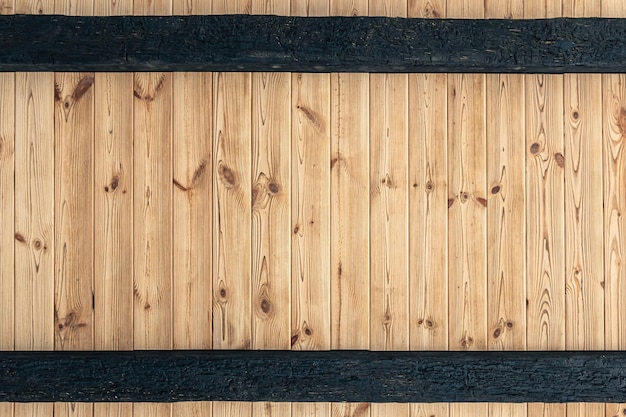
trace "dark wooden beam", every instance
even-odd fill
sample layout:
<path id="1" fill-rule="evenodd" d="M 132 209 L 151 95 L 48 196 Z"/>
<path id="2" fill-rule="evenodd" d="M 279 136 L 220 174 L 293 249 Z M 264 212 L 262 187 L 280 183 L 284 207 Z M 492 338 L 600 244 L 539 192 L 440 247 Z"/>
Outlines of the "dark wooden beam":
<path id="1" fill-rule="evenodd" d="M 163 402 L 201 400 L 292 401 L 428 402 L 626 402 L 626 352 L 377 352 L 355 351 L 296 352 L 284 351 L 137 351 L 133 352 L 1 352 L 0 357 L 0 401 L 35 402 L 65 401 L 98 402 L 136 401 Z"/>
<path id="2" fill-rule="evenodd" d="M 285 71 L 308 72 L 499 72 L 507 73 L 626 72 L 626 19 L 604 19 L 488 20 L 414 19 L 371 17 L 336 17 L 314 18 L 247 15 L 166 17 L 83 17 L 16 15 L 0 17 L 0 71 Z"/>

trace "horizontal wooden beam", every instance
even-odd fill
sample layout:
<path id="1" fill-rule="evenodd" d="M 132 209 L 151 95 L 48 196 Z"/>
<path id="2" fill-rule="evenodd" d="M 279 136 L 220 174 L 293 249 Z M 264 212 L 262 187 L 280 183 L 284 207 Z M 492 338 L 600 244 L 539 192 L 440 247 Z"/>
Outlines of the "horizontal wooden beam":
<path id="1" fill-rule="evenodd" d="M 581 19 L 499 20 L 412 19 L 375 17 L 288 17 L 249 15 L 148 17 L 144 16 L 90 17 L 11 15 L 0 17 L 0 71 L 282 71 L 305 72 L 467 72 L 507 73 L 626 72 L 626 19 L 585 18 Z"/>
<path id="2" fill-rule="evenodd" d="M 129 352 L 0 352 L 0 401 L 33 402 L 67 401 L 94 402 L 167 402 L 201 400 L 239 401 L 412 402 L 626 402 L 626 352 L 398 352 L 330 351 L 295 352 L 289 351 L 137 351 Z"/>

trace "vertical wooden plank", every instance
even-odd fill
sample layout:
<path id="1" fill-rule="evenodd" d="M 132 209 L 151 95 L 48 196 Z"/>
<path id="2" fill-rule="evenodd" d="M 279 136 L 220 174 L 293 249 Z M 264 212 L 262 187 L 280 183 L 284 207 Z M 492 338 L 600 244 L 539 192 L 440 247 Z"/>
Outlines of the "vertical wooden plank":
<path id="1" fill-rule="evenodd" d="M 99 0 L 54 0 L 54 10 L 55 14 L 58 14 L 72 16 L 86 16 L 93 15 L 94 9 L 94 1 L 98 2 Z"/>
<path id="2" fill-rule="evenodd" d="M 133 417 L 133 403 L 94 403 L 94 417 Z M 207 417 L 211 417 L 208 414 Z"/>
<path id="3" fill-rule="evenodd" d="M 133 403 L 133 417 L 171 417 L 172 404 L 164 403 Z"/>
<path id="4" fill-rule="evenodd" d="M 410 404 L 410 417 L 449 417 L 449 404 L 445 403 L 422 403 L 420 404 Z"/>
<path id="5" fill-rule="evenodd" d="M 486 223 L 485 134 L 485 102 L 484 75 L 448 75 L 448 82 L 448 208 L 448 241 L 449 259 L 448 270 L 450 286 L 449 346 L 451 350 L 487 350 L 486 255 Z"/>
<path id="6" fill-rule="evenodd" d="M 330 417 L 330 408 L 328 403 L 321 403 L 292 403 L 292 416 L 297 417 Z"/>
<path id="7" fill-rule="evenodd" d="M 53 350 L 54 343 L 54 161 L 54 73 L 16 73 L 15 174 L 15 275 L 21 278 L 15 281 L 15 350 Z"/>
<path id="8" fill-rule="evenodd" d="M 290 217 L 291 207 L 291 112 L 291 75 L 287 73 L 264 73 L 252 73 L 252 254 L 252 284 L 253 288 L 252 345 L 253 349 L 290 349 L 291 305 L 291 255 L 290 251 L 291 235 Z M 255 14 L 266 14 L 289 15 L 289 1 L 253 0 L 251 12 Z"/>
<path id="9" fill-rule="evenodd" d="M 176 1 L 173 1 L 173 15 L 210 15 L 212 11 L 212 2 L 205 0 L 180 0 Z"/>
<path id="10" fill-rule="evenodd" d="M 251 237 L 251 153 L 250 149 L 251 125 L 251 78 L 249 73 L 220 73 L 214 75 L 214 164 L 213 253 L 214 277 L 213 346 L 217 349 L 249 349 L 251 345 L 250 259 Z"/>
<path id="11" fill-rule="evenodd" d="M 369 417 L 371 409 L 370 408 L 371 403 L 331 403 L 331 417 Z"/>
<path id="12" fill-rule="evenodd" d="M 333 349 L 369 349 L 369 261 L 369 202 L 369 145 L 368 140 L 369 114 L 369 74 L 331 74 L 331 127 L 331 259 L 332 287 L 331 298 L 332 328 L 331 332 Z"/>
<path id="13" fill-rule="evenodd" d="M 330 16 L 368 16 L 368 0 L 330 0 Z"/>
<path id="14" fill-rule="evenodd" d="M 94 0 L 94 15 L 99 16 L 127 15 L 133 15 L 133 0 Z"/>
<path id="15" fill-rule="evenodd" d="M 213 180 L 212 145 L 212 73 L 173 73 L 173 92 L 174 96 L 173 123 L 174 127 L 173 146 L 174 171 L 173 182 L 174 186 L 173 205 L 174 210 L 173 263 L 173 297 L 176 303 L 176 307 L 173 312 L 173 333 L 175 349 L 210 349 L 212 345 L 212 280 L 208 277 L 212 277 L 212 184 Z"/>
<path id="16" fill-rule="evenodd" d="M 14 291 L 15 279 L 14 248 L 15 244 L 14 215 L 15 193 L 15 163 L 14 159 L 15 143 L 15 73 L 0 73 L 0 230 L 3 230 L 0 234 L 0 351 L 9 351 L 14 349 L 15 344 L 14 321 L 15 295 Z"/>
<path id="17" fill-rule="evenodd" d="M 172 343 L 172 152 L 172 75 L 168 73 L 134 73 L 134 80 L 134 194 L 134 316 L 134 349 L 172 349 Z"/>
<path id="18" fill-rule="evenodd" d="M 129 73 L 95 73 L 95 209 L 94 213 L 95 235 L 95 247 L 99 249 L 94 259 L 95 293 L 95 349 L 100 350 L 133 350 L 133 158 L 133 75 Z"/>
<path id="19" fill-rule="evenodd" d="M 15 0 L 14 6 L 15 6 L 14 12 L 17 14 L 54 14 L 54 4 L 55 0 Z"/>
<path id="20" fill-rule="evenodd" d="M 562 9 L 562 17 L 597 17 L 601 16 L 601 8 L 603 1 L 601 0 L 563 0 Z M 611 3 L 611 0 L 606 0 L 603 2 Z"/>
<path id="21" fill-rule="evenodd" d="M 554 18 L 562 16 L 562 9 L 563 3 L 570 0 L 524 0 L 524 18 L 528 19 L 537 18 Z"/>
<path id="22" fill-rule="evenodd" d="M 234 416 L 243 417 L 252 417 L 252 404 L 245 402 L 213 402 L 213 417 L 230 417 Z"/>
<path id="23" fill-rule="evenodd" d="M 446 0 L 408 0 L 408 17 L 423 18 L 439 18 L 446 17 Z"/>
<path id="24" fill-rule="evenodd" d="M 292 417 L 292 403 L 280 402 L 257 402 L 252 404 L 252 417 Z"/>
<path id="25" fill-rule="evenodd" d="M 607 417 L 623 417 L 626 413 L 626 403 L 622 404 L 612 403 L 608 404 L 606 404 L 606 410 L 604 415 Z"/>
<path id="26" fill-rule="evenodd" d="M 55 73 L 55 82 L 55 245 L 58 249 L 55 253 L 55 304 L 54 308 L 55 326 L 55 350 L 92 350 L 94 346 L 94 260 L 94 221 L 93 217 L 94 203 L 94 73 Z"/>
<path id="27" fill-rule="evenodd" d="M 524 79 L 522 75 L 491 75 L 487 76 L 487 123 L 487 174 L 488 268 L 488 345 L 490 350 L 526 350 L 526 302 L 525 249 L 525 152 Z"/>
<path id="28" fill-rule="evenodd" d="M 14 2 L 16 0 L 0 0 L 0 15 L 7 15 L 14 14 L 15 7 Z"/>
<path id="29" fill-rule="evenodd" d="M 217 15 L 222 14 L 251 14 L 252 2 L 254 0 L 211 0 L 208 2 L 212 2 L 212 13 Z"/>
<path id="30" fill-rule="evenodd" d="M 487 403 L 451 403 L 450 406 L 450 417 L 483 417 L 487 416 Z"/>
<path id="31" fill-rule="evenodd" d="M 580 417 L 599 416 L 603 416 L 605 413 L 605 403 L 567 403 L 566 406 L 567 413 L 567 417 Z"/>
<path id="32" fill-rule="evenodd" d="M 172 417 L 212 417 L 212 402 L 201 401 L 203 402 L 178 402 L 172 404 Z"/>
<path id="33" fill-rule="evenodd" d="M 330 74 L 292 74 L 292 221 L 293 225 L 292 256 L 292 324 L 291 341 L 292 349 L 303 350 L 327 350 L 331 349 L 330 262 L 330 79 Z M 295 15 L 329 15 L 329 2 L 310 2 L 306 0 L 292 0 L 291 13 Z M 327 406 L 325 410 L 327 416 L 330 410 Z"/>
<path id="34" fill-rule="evenodd" d="M 600 16 L 603 17 L 621 18 L 626 17 L 626 3 L 622 1 L 618 0 L 605 0 L 601 2 L 601 12 Z"/>
<path id="35" fill-rule="evenodd" d="M 484 9 L 485 18 L 519 19 L 523 18 L 524 12 L 524 6 L 525 0 L 485 0 Z M 520 74 L 519 77 L 523 77 Z"/>
<path id="36" fill-rule="evenodd" d="M 173 0 L 133 0 L 133 15 L 171 15 L 173 11 Z"/>
<path id="37" fill-rule="evenodd" d="M 523 403 L 489 403 L 489 417 L 527 417 L 527 404 Z"/>
<path id="38" fill-rule="evenodd" d="M 54 137 L 54 73 L 16 73 L 15 84 L 15 250 L 15 276 L 21 278 L 15 281 L 15 350 L 52 350 L 54 346 Z M 26 416 L 30 415 L 53 416 L 53 403 L 18 404 L 15 409 L 15 416 Z"/>
<path id="39" fill-rule="evenodd" d="M 565 306 L 566 310 L 566 349 L 577 350 L 604 350 L 604 274 L 603 261 L 596 251 L 603 246 L 602 147 L 597 144 L 602 142 L 602 91 L 601 76 L 597 74 L 565 74 L 564 80 L 565 168 L 565 192 L 566 294 Z"/>

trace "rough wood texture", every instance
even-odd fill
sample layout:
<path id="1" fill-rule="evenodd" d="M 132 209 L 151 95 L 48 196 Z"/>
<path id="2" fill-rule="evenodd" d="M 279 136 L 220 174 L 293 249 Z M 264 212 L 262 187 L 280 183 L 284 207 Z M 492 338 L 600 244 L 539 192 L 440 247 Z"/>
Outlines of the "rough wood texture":
<path id="1" fill-rule="evenodd" d="M 626 398 L 626 352 L 467 352 L 461 355 L 454 352 L 378 352 L 362 351 L 304 352 L 282 351 L 136 351 L 129 352 L 6 352 L 0 355 L 0 401 L 134 401 L 167 402 L 206 400 L 245 401 L 271 401 L 430 402 L 569 402 L 624 402 Z"/>
<path id="2" fill-rule="evenodd" d="M 0 23 L 0 71 L 298 71 L 321 72 L 535 72 L 552 73 L 575 72 L 626 72 L 626 20 L 618 19 L 475 20 L 415 19 L 372 17 L 338 17 L 318 18 L 234 15 L 214 16 L 138 16 L 90 17 L 1 15 Z M 468 16 L 479 15 L 472 11 Z"/>

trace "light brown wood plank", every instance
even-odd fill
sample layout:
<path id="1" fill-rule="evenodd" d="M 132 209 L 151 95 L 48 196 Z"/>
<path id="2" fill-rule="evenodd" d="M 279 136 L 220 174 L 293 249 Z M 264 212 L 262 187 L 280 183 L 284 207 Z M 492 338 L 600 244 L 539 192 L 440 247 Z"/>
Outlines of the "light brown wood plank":
<path id="1" fill-rule="evenodd" d="M 603 175 L 603 150 L 598 144 L 602 142 L 602 89 L 601 74 L 565 74 L 564 79 L 565 173 L 565 231 L 566 253 L 566 289 L 565 293 L 566 349 L 577 350 L 600 350 L 604 348 L 604 289 L 605 281 L 603 260 L 598 254 L 598 250 L 603 244 L 603 197 L 602 193 Z"/>
<path id="2" fill-rule="evenodd" d="M 133 15 L 133 0 L 94 0 L 94 15 L 99 16 L 129 15 Z"/>
<path id="3" fill-rule="evenodd" d="M 94 417 L 133 417 L 133 403 L 94 403 Z M 211 417 L 208 414 L 207 417 Z"/>
<path id="4" fill-rule="evenodd" d="M 447 0 L 446 11 L 446 17 L 449 18 L 481 19 L 485 17 L 484 14 L 485 10 L 484 5 L 484 0 Z"/>
<path id="5" fill-rule="evenodd" d="M 370 306 L 371 350 L 407 350 L 409 346 L 409 332 L 408 239 L 408 80 L 407 74 L 370 74 L 370 238 L 371 242 L 370 259 L 371 301 Z"/>
<path id="6" fill-rule="evenodd" d="M 321 403 L 292 403 L 292 417 L 330 417 L 330 403 Z"/>
<path id="7" fill-rule="evenodd" d="M 409 74 L 409 114 L 413 115 L 409 120 L 409 222 L 410 326 L 410 350 L 448 350 L 448 308 L 447 227 L 448 223 L 447 212 L 448 185 L 447 176 L 447 107 L 446 74 Z"/>
<path id="8" fill-rule="evenodd" d="M 173 312 L 173 325 L 174 349 L 210 349 L 212 345 L 212 272 L 212 186 L 213 182 L 212 137 L 212 73 L 173 73 L 173 173 L 173 218 L 175 223 L 173 241 L 173 296 L 176 306 Z"/>
<path id="9" fill-rule="evenodd" d="M 603 1 L 601 0 L 563 0 L 562 9 L 562 17 L 599 17 L 601 14 L 601 8 Z M 611 2 L 611 0 L 604 0 L 604 2 Z"/>
<path id="10" fill-rule="evenodd" d="M 526 302 L 525 249 L 525 140 L 524 79 L 523 75 L 490 75 L 486 77 L 487 89 L 487 196 L 488 260 L 488 345 L 490 350 L 526 350 Z"/>
<path id="11" fill-rule="evenodd" d="M 85 417 L 94 415 L 94 403 L 86 403 L 74 402 L 70 403 L 66 402 L 58 402 L 54 404 L 54 417 Z"/>
<path id="12" fill-rule="evenodd" d="M 54 413 L 53 408 L 53 403 L 15 403 L 15 417 L 53 417 Z"/>
<path id="13" fill-rule="evenodd" d="M 524 0 L 485 0 L 484 7 L 484 14 L 486 18 L 495 18 L 518 19 L 523 18 L 524 8 Z"/>
<path id="14" fill-rule="evenodd" d="M 488 416 L 488 403 L 451 403 L 450 406 L 450 417 L 484 417 Z"/>
<path id="15" fill-rule="evenodd" d="M 133 0 L 133 15 L 171 15 L 173 11 L 173 4 L 174 0 Z M 175 0 L 180 1 L 182 0 Z"/>
<path id="16" fill-rule="evenodd" d="M 623 417 L 626 413 L 626 403 L 621 404 L 617 403 L 607 403 L 606 406 L 605 416 L 608 417 Z"/>
<path id="17" fill-rule="evenodd" d="M 409 416 L 410 404 L 383 403 L 371 403 L 370 417 L 385 417 L 389 416 L 400 417 L 405 417 Z"/>
<path id="18" fill-rule="evenodd" d="M 291 128 L 291 76 L 287 73 L 253 73 L 252 78 L 252 251 L 253 320 L 252 325 L 253 349 L 290 349 L 291 283 L 290 245 L 291 241 L 290 213 L 291 167 L 291 141 L 289 140 Z"/>
<path id="19" fill-rule="evenodd" d="M 54 4 L 55 0 L 15 0 L 15 8 L 14 12 L 17 14 L 54 14 Z"/>
<path id="20" fill-rule="evenodd" d="M 527 268 L 527 348 L 533 350 L 559 350 L 565 348 L 565 312 L 564 293 L 565 289 L 564 236 L 564 169 L 565 161 L 563 146 L 563 78 L 559 75 L 528 75 L 525 80 L 526 86 L 526 188 Z"/>
<path id="21" fill-rule="evenodd" d="M 567 417 L 580 417 L 603 416 L 605 413 L 605 403 L 567 403 L 566 406 L 567 413 Z"/>
<path id="22" fill-rule="evenodd" d="M 290 14 L 293 16 L 328 16 L 330 3 L 329 0 L 291 0 L 291 5 Z"/>
<path id="23" fill-rule="evenodd" d="M 376 16 L 399 17 L 407 17 L 407 9 L 408 11 L 407 2 L 409 0 L 369 0 L 368 8 L 369 16 Z"/>
<path id="24" fill-rule="evenodd" d="M 93 350 L 94 343 L 94 186 L 94 73 L 55 73 L 55 152 L 55 245 L 58 249 L 55 253 L 55 301 L 54 305 L 55 333 L 55 350 Z"/>
<path id="25" fill-rule="evenodd" d="M 489 410 L 488 417 L 527 417 L 527 404 L 523 403 L 489 403 Z"/>
<path id="26" fill-rule="evenodd" d="M 9 15 L 14 14 L 15 9 L 14 0 L 0 0 L 0 15 Z"/>
<path id="27" fill-rule="evenodd" d="M 562 8 L 563 2 L 568 0 L 524 0 L 524 18 L 528 19 L 539 18 L 554 18 L 562 16 Z"/>
<path id="28" fill-rule="evenodd" d="M 172 404 L 172 417 L 212 417 L 212 402 L 179 402 Z"/>
<path id="29" fill-rule="evenodd" d="M 95 181 L 94 196 L 95 204 L 94 215 L 96 255 L 94 259 L 95 317 L 94 329 L 96 350 L 133 350 L 133 260 L 134 256 L 133 235 L 133 73 L 95 73 Z"/>
<path id="30" fill-rule="evenodd" d="M 408 0 L 408 17 L 423 18 L 441 18 L 446 16 L 446 0 Z"/>
<path id="31" fill-rule="evenodd" d="M 601 3 L 601 17 L 626 17 L 626 2 L 619 0 L 602 0 Z"/>
<path id="32" fill-rule="evenodd" d="M 257 402 L 252 404 L 252 417 L 292 417 L 292 412 L 291 403 L 279 402 Z"/>
<path id="33" fill-rule="evenodd" d="M 133 417 L 171 417 L 172 411 L 172 404 L 164 403 L 133 403 Z"/>
<path id="34" fill-rule="evenodd" d="M 368 16 L 368 0 L 330 0 L 330 16 Z"/>
<path id="35" fill-rule="evenodd" d="M 67 15 L 70 16 L 86 16 L 93 15 L 94 9 L 94 3 L 101 0 L 54 0 L 54 10 L 55 14 Z"/>
<path id="36" fill-rule="evenodd" d="M 172 73 L 134 73 L 134 184 L 134 210 L 133 215 L 134 231 L 134 349 L 172 349 L 172 188 Z"/>
<path id="37" fill-rule="evenodd" d="M 52 350 L 54 346 L 54 139 L 54 73 L 16 73 L 15 186 L 15 276 L 21 277 L 15 283 L 15 350 Z"/>
<path id="38" fill-rule="evenodd" d="M 331 417 L 371 417 L 371 403 L 331 403 Z"/>
<path id="39" fill-rule="evenodd" d="M 292 326 L 291 343 L 294 350 L 327 350 L 331 348 L 330 312 L 330 162 L 330 74 L 292 74 L 292 221 L 293 225 L 292 254 Z"/>
<path id="40" fill-rule="evenodd" d="M 212 2 L 205 0 L 177 0 L 173 2 L 173 15 L 210 15 L 212 12 Z"/>
<path id="41" fill-rule="evenodd" d="M 15 279 L 15 228 L 14 206 L 15 202 L 15 78 L 15 73 L 0 73 L 0 230 L 3 230 L 0 234 L 0 351 L 9 351 L 14 349 L 15 343 L 15 325 L 14 321 L 15 295 L 14 291 Z"/>
<path id="42" fill-rule="evenodd" d="M 251 223 L 251 78 L 249 73 L 215 73 L 213 82 L 214 96 L 214 148 L 213 247 L 213 284 L 214 298 L 213 321 L 213 348 L 218 349 L 250 349 L 251 342 Z"/>
<path id="43" fill-rule="evenodd" d="M 331 300 L 332 328 L 331 333 L 333 349 L 368 349 L 370 345 L 369 302 L 369 155 L 369 74 L 331 74 L 331 231 L 331 265 L 332 283 Z"/>
<path id="44" fill-rule="evenodd" d="M 485 170 L 485 75 L 448 75 L 448 241 L 449 311 L 449 349 L 454 350 L 487 350 L 487 322 L 486 217 L 487 202 Z"/>
<path id="45" fill-rule="evenodd" d="M 445 403 L 424 403 L 422 404 L 410 404 L 410 417 L 449 417 L 449 404 Z"/>
<path id="46" fill-rule="evenodd" d="M 212 3 L 212 14 L 250 14 L 252 6 L 252 0 L 210 0 Z"/>
<path id="47" fill-rule="evenodd" d="M 241 417 L 252 417 L 252 403 L 246 402 L 213 402 L 213 417 L 230 417 L 234 416 Z"/>

